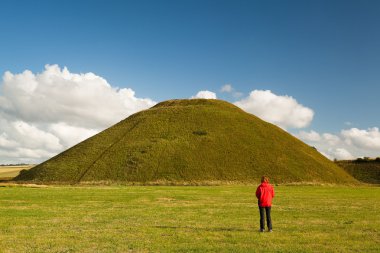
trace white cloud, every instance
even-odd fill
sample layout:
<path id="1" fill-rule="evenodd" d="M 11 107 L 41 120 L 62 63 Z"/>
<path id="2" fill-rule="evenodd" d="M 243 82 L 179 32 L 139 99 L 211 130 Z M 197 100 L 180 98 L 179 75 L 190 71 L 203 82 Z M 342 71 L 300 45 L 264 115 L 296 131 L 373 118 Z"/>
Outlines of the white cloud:
<path id="1" fill-rule="evenodd" d="M 309 125 L 313 118 L 314 114 L 313 110 L 304 106 L 300 104 L 293 98 L 289 96 L 279 96 L 273 93 L 269 90 L 253 90 L 249 96 L 239 101 L 235 102 L 235 106 L 236 105 L 244 110 L 257 116 L 267 121 L 277 125 L 283 128 L 301 128 L 305 127 Z"/>
<path id="2" fill-rule="evenodd" d="M 323 137 L 323 141 L 332 146 L 334 146 L 340 144 L 341 140 L 337 135 L 332 134 L 328 133 L 325 133 L 321 136 Z"/>
<path id="3" fill-rule="evenodd" d="M 5 106 L 7 114 L 11 115 L 17 119 L 29 122 L 56 122 L 63 121 L 70 125 L 95 128 L 104 128 L 125 117 L 137 111 L 153 106 L 155 102 L 149 99 L 136 98 L 134 91 L 128 88 L 119 89 L 112 87 L 105 79 L 92 73 L 78 74 L 70 73 L 67 68 L 60 69 L 58 65 L 46 65 L 44 71 L 38 74 L 34 74 L 27 70 L 20 74 L 15 75 L 9 72 L 5 73 L 3 79 L 3 96 L 0 103 Z"/>
<path id="4" fill-rule="evenodd" d="M 61 123 L 55 123 L 50 125 L 49 129 L 51 133 L 52 133 L 59 138 L 61 142 L 65 147 L 69 147 L 74 145 L 85 139 L 86 139 L 94 135 L 99 132 L 95 129 L 89 129 L 80 127 L 70 126 L 63 122 L 59 122 Z"/>
<path id="5" fill-rule="evenodd" d="M 3 132 L 0 136 L 0 147 L 4 149 L 11 149 L 17 147 L 19 144 L 15 141 L 9 138 L 7 134 Z"/>
<path id="6" fill-rule="evenodd" d="M 232 86 L 231 84 L 226 84 L 221 87 L 220 92 L 224 93 L 228 93 L 233 94 L 231 95 L 235 98 L 238 98 L 242 96 L 243 94 L 243 93 L 236 91 L 235 90 Z"/>
<path id="7" fill-rule="evenodd" d="M 153 106 L 155 102 L 148 98 L 137 98 L 133 90 L 129 88 L 120 89 L 112 86 L 103 78 L 93 73 L 71 73 L 66 67 L 62 69 L 57 65 L 46 65 L 44 71 L 35 74 L 28 70 L 18 74 L 14 74 L 8 71 L 4 73 L 0 96 L 0 163 L 10 163 L 23 161 L 32 162 L 40 162 L 77 143 L 112 125 L 136 112 Z"/>
<path id="8" fill-rule="evenodd" d="M 361 157 L 376 157 L 380 156 L 380 132 L 378 128 L 376 127 L 365 130 L 354 128 L 343 130 L 337 135 L 329 133 L 320 134 L 312 130 L 310 132 L 300 131 L 296 136 L 310 145 L 316 147 L 319 152 L 331 159 L 345 160 L 346 159 L 353 159 Z"/>
<path id="9" fill-rule="evenodd" d="M 55 151 L 59 151 L 63 149 L 63 147 L 60 143 L 59 139 L 51 133 L 44 131 L 34 126 L 22 121 L 11 122 L 11 128 L 15 130 L 10 135 L 20 143 L 23 147 L 36 148 L 40 148 Z"/>
<path id="10" fill-rule="evenodd" d="M 353 128 L 346 130 L 342 130 L 342 132 L 341 133 L 347 143 L 365 149 L 378 150 L 380 153 L 380 135 L 379 128 L 375 127 L 374 128 L 370 128 L 366 130 L 356 129 L 358 128 Z"/>
<path id="11" fill-rule="evenodd" d="M 207 90 L 203 90 L 205 91 L 199 91 L 196 95 L 191 97 L 193 99 L 199 98 L 204 99 L 217 99 L 217 97 L 215 93 Z"/>
<path id="12" fill-rule="evenodd" d="M 222 85 L 221 92 L 224 92 L 229 93 L 233 91 L 232 85 L 228 84 L 225 84 L 223 87 Z"/>
<path id="13" fill-rule="evenodd" d="M 328 151 L 328 155 L 330 159 L 345 160 L 350 160 L 355 158 L 350 152 L 343 148 L 330 148 Z"/>
<path id="14" fill-rule="evenodd" d="M 320 134 L 312 130 L 313 131 L 308 132 L 304 131 L 301 131 L 298 135 L 298 137 L 302 139 L 303 140 L 313 142 L 317 142 L 321 140 L 321 138 Z"/>

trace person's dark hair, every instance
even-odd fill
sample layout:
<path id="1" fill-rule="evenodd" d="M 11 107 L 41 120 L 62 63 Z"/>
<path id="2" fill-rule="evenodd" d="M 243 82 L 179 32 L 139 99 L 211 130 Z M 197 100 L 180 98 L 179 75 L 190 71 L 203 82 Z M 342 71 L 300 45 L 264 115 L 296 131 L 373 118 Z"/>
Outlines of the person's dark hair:
<path id="1" fill-rule="evenodd" d="M 269 178 L 266 176 L 262 176 L 261 181 L 262 183 L 266 182 L 264 183 L 269 183 Z"/>

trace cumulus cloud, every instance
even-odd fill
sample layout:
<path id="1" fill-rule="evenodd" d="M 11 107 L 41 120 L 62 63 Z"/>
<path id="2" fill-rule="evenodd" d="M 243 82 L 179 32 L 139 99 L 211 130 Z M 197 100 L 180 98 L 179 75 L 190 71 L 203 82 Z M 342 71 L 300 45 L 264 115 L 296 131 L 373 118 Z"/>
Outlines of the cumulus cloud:
<path id="1" fill-rule="evenodd" d="M 112 87 L 105 79 L 92 73 L 88 73 L 80 74 L 70 73 L 66 67 L 62 69 L 57 65 L 46 65 L 44 71 L 38 74 L 34 74 L 27 70 L 20 74 L 5 73 L 3 79 L 3 94 L 0 104 L 7 114 L 17 119 L 29 122 L 57 122 L 62 121 L 75 126 L 80 126 L 100 128 L 106 127 L 118 120 L 140 110 L 151 106 L 155 104 L 152 100 L 137 98 L 133 90 L 126 88 L 119 89 Z"/>
<path id="2" fill-rule="evenodd" d="M 321 138 L 320 134 L 312 130 L 309 132 L 303 131 L 299 132 L 298 137 L 302 139 L 302 140 L 314 142 L 317 142 L 321 140 Z"/>
<path id="3" fill-rule="evenodd" d="M 14 74 L 8 71 L 4 73 L 1 86 L 0 101 L 0 163 L 17 162 L 24 161 L 39 162 L 93 135 L 107 127 L 112 125 L 136 112 L 153 106 L 155 102 L 148 98 L 137 98 L 133 89 L 112 87 L 105 79 L 93 73 L 72 73 L 65 66 L 62 70 L 58 65 L 46 65 L 44 70 L 40 73 L 34 73 L 28 70 L 18 74 Z"/>
<path id="4" fill-rule="evenodd" d="M 349 151 L 343 148 L 330 148 L 328 151 L 328 152 L 330 159 L 345 160 L 350 160 L 355 158 Z"/>
<path id="5" fill-rule="evenodd" d="M 296 136 L 310 145 L 316 147 L 319 152 L 331 159 L 336 159 L 340 160 L 353 159 L 361 157 L 376 157 L 380 156 L 380 132 L 378 128 L 374 127 L 366 130 L 354 128 L 342 130 L 340 133 L 336 134 L 326 133 L 320 134 L 312 130 L 310 132 L 300 131 Z"/>
<path id="6" fill-rule="evenodd" d="M 346 130 L 342 130 L 341 134 L 345 139 L 348 144 L 354 145 L 364 149 L 379 150 L 380 152 L 380 135 L 379 128 L 375 127 L 374 128 L 370 128 L 366 130 L 356 129 L 358 128 L 353 128 Z"/>
<path id="7" fill-rule="evenodd" d="M 325 133 L 321 136 L 323 137 L 323 141 L 327 143 L 328 145 L 333 146 L 340 144 L 341 140 L 339 136 L 333 134 L 327 133 Z"/>
<path id="8" fill-rule="evenodd" d="M 191 97 L 193 99 L 201 98 L 202 99 L 217 99 L 216 93 L 206 90 L 202 91 L 199 91 L 196 95 Z"/>
<path id="9" fill-rule="evenodd" d="M 68 147 L 72 146 L 78 143 L 84 139 L 86 139 L 94 135 L 99 132 L 95 129 L 91 129 L 80 127 L 71 126 L 66 123 L 62 122 L 58 123 L 54 123 L 49 126 L 49 131 L 57 137 L 58 137 L 63 146 Z"/>
<path id="10" fill-rule="evenodd" d="M 14 130 L 13 133 L 10 133 L 13 139 L 17 140 L 23 147 L 27 147 L 36 149 L 40 148 L 42 149 L 54 151 L 60 151 L 64 147 L 60 144 L 60 140 L 54 135 L 48 132 L 42 130 L 34 126 L 22 121 L 17 121 L 15 122 L 11 122 L 10 127 Z"/>
<path id="11" fill-rule="evenodd" d="M 288 128 L 303 128 L 309 125 L 313 118 L 314 114 L 313 110 L 304 106 L 300 104 L 293 98 L 289 96 L 280 96 L 273 93 L 269 90 L 253 90 L 249 96 L 239 101 L 235 102 L 235 106 L 236 105 L 244 110 L 257 116 L 267 121 L 277 125 L 285 129 Z"/>

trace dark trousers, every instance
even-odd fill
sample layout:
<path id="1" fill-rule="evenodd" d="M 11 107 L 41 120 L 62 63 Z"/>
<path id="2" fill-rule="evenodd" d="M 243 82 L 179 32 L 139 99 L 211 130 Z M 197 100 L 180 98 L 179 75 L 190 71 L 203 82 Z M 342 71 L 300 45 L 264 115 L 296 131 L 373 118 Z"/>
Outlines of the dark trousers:
<path id="1" fill-rule="evenodd" d="M 265 229 L 265 223 L 264 216 L 266 215 L 267 225 L 269 230 L 272 230 L 271 213 L 271 207 L 260 207 L 259 205 L 260 217 L 260 229 L 263 230 Z M 265 214 L 264 215 L 264 210 L 265 212 Z"/>

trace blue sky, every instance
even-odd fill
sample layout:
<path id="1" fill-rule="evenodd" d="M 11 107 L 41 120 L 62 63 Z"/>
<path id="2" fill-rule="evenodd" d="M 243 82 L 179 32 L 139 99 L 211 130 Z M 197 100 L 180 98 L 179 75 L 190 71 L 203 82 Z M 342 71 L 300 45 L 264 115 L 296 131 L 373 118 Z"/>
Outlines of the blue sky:
<path id="1" fill-rule="evenodd" d="M 234 102 L 238 100 L 229 93 L 220 93 L 221 86 L 229 84 L 246 98 L 252 90 L 271 90 L 275 95 L 293 97 L 300 104 L 313 110 L 314 114 L 312 122 L 302 131 L 337 134 L 344 129 L 353 128 L 364 130 L 380 126 L 380 117 L 378 116 L 380 85 L 380 1 L 238 1 L 82 1 L 2 1 L 0 20 L 0 75 L 8 71 L 15 74 L 28 70 L 34 73 L 42 73 L 46 64 L 57 64 L 61 67 L 67 66 L 71 73 L 83 73 L 92 72 L 106 79 L 112 87 L 131 88 L 140 97 L 160 101 L 173 98 L 187 98 L 202 90 L 214 91 L 219 98 Z M 289 129 L 296 135 L 299 129 Z"/>

